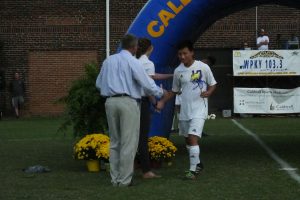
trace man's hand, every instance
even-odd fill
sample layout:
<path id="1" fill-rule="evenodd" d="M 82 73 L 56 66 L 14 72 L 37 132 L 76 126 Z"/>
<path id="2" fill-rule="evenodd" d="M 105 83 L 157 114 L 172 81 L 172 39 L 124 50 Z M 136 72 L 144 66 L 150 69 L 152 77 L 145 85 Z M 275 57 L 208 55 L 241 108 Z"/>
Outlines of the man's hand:
<path id="1" fill-rule="evenodd" d="M 211 92 L 207 91 L 203 92 L 200 94 L 200 97 L 205 98 L 209 98 L 207 97 L 211 96 Z"/>
<path id="2" fill-rule="evenodd" d="M 168 91 L 164 89 L 163 90 L 164 94 L 163 94 L 162 98 L 158 101 L 156 107 L 156 111 L 159 112 L 164 108 L 166 102 L 168 101 L 176 95 L 177 94 L 171 91 Z M 161 87 L 162 89 L 162 86 Z"/>
<path id="3" fill-rule="evenodd" d="M 156 111 L 159 112 L 164 108 L 165 104 L 161 99 L 159 102 L 158 100 L 156 107 Z"/>
<path id="4" fill-rule="evenodd" d="M 148 96 L 148 98 L 150 102 L 153 106 L 156 106 L 157 101 L 155 97 L 153 96 Z"/>
<path id="5" fill-rule="evenodd" d="M 205 98 L 207 98 L 211 96 L 215 90 L 216 89 L 216 85 L 211 85 L 213 86 L 208 86 L 207 91 L 202 92 L 200 95 L 200 97 Z"/>
<path id="6" fill-rule="evenodd" d="M 163 108 L 165 103 L 164 103 L 162 99 L 166 98 L 169 94 L 169 92 L 165 89 L 164 89 L 162 84 L 160 84 L 160 87 L 163 91 L 163 95 L 161 100 L 160 101 L 156 101 L 155 107 L 155 111 L 158 112 L 160 112 Z"/>

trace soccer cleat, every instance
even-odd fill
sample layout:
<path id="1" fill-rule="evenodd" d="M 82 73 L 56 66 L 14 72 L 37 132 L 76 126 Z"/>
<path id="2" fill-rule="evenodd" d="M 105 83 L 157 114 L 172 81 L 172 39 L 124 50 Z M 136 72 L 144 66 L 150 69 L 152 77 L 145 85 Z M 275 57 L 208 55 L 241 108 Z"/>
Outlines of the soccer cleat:
<path id="1" fill-rule="evenodd" d="M 196 172 L 190 171 L 191 170 L 187 171 L 185 175 L 185 179 L 190 180 L 195 180 L 196 178 Z"/>
<path id="2" fill-rule="evenodd" d="M 198 174 L 204 169 L 204 166 L 202 162 L 201 162 L 197 164 L 195 173 Z"/>

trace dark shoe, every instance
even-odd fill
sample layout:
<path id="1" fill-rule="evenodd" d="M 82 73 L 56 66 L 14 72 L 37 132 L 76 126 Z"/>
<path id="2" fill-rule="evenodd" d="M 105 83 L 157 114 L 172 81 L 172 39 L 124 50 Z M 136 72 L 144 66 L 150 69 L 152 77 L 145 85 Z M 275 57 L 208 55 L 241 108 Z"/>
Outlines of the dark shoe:
<path id="1" fill-rule="evenodd" d="M 186 171 L 186 173 L 184 177 L 185 180 L 195 180 L 196 178 L 196 172 L 192 171 L 188 170 L 190 171 Z"/>
<path id="2" fill-rule="evenodd" d="M 136 186 L 136 185 L 132 180 L 128 186 L 129 187 Z"/>
<path id="3" fill-rule="evenodd" d="M 209 136 L 207 133 L 203 132 L 202 131 L 202 136 L 205 137 Z"/>
<path id="4" fill-rule="evenodd" d="M 203 162 L 199 162 L 201 163 L 197 164 L 195 173 L 198 174 L 202 171 L 203 171 L 204 167 Z"/>

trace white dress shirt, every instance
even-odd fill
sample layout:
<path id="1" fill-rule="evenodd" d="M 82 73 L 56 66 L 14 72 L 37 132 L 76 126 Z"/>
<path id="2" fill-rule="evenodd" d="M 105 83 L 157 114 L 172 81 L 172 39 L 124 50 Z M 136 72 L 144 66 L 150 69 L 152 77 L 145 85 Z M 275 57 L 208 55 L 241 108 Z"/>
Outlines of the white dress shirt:
<path id="1" fill-rule="evenodd" d="M 110 56 L 104 61 L 99 74 L 96 81 L 96 87 L 99 89 L 102 96 L 112 96 L 120 94 L 126 94 L 136 99 L 141 99 L 141 94 L 143 88 L 148 96 L 152 95 L 160 98 L 163 94 L 163 90 L 155 84 L 155 83 L 147 74 L 143 66 L 130 52 L 126 50 L 122 50 L 120 53 Z"/>
<path id="2" fill-rule="evenodd" d="M 139 59 L 139 60 L 143 66 L 146 72 L 149 76 L 154 76 L 155 74 L 155 68 L 154 63 L 150 60 L 149 60 L 148 56 L 144 55 L 142 55 Z M 144 91 L 142 91 L 142 96 L 146 96 Z"/>

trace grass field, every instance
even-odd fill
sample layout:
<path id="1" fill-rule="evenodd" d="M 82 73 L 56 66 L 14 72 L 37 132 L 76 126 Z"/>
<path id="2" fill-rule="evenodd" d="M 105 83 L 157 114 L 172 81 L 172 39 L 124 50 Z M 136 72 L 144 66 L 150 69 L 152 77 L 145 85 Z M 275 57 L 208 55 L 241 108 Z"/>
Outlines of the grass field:
<path id="1" fill-rule="evenodd" d="M 217 200 L 222 199 L 251 199 L 293 200 L 300 199 L 300 184 L 294 180 L 284 171 L 280 170 L 280 165 L 271 158 L 266 152 L 255 140 L 240 129 L 229 119 L 208 120 L 204 129 L 210 136 L 201 139 L 201 157 L 205 164 L 205 169 L 196 181 L 185 181 L 180 178 L 188 166 L 188 160 L 183 139 L 175 135 L 170 136 L 172 140 L 179 149 L 172 167 L 165 166 L 158 171 L 164 178 L 153 180 L 143 180 L 138 170 L 135 175 L 136 186 L 128 188 L 115 188 L 110 185 L 110 178 L 108 172 L 92 173 L 86 173 L 85 162 L 72 160 L 72 150 L 73 140 L 71 131 L 67 131 L 65 136 L 61 133 L 56 133 L 57 128 L 63 121 L 59 118 L 48 119 L 40 118 L 34 119 L 6 120 L 0 121 L 0 200 L 23 199 L 44 200 L 63 199 L 84 200 L 95 199 L 100 200 L 121 199 L 165 200 L 174 199 L 178 200 L 207 199 Z M 237 119 L 237 121 L 260 137 L 277 155 L 294 167 L 300 169 L 300 118 L 248 118 L 246 119 Z M 22 172 L 22 168 L 37 164 L 49 166 L 53 171 L 49 173 L 29 175 Z"/>

